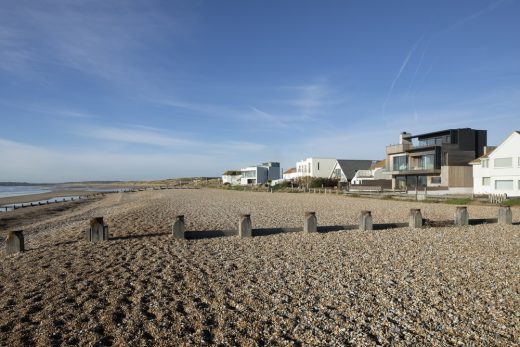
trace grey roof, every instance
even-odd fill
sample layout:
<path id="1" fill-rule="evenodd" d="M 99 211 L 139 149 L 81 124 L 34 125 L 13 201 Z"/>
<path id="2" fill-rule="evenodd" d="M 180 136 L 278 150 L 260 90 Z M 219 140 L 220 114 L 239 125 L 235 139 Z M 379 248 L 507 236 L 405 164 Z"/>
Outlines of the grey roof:
<path id="1" fill-rule="evenodd" d="M 347 179 L 351 180 L 354 176 L 357 170 L 369 170 L 374 161 L 375 160 L 343 160 L 337 159 L 338 163 L 340 167 Z"/>

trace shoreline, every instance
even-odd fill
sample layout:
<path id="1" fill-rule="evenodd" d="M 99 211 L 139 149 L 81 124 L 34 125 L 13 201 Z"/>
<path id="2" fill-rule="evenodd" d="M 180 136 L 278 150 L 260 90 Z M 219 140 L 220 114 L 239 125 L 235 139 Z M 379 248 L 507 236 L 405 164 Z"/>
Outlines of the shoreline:
<path id="1" fill-rule="evenodd" d="M 0 198 L 0 206 L 5 205 L 14 204 L 35 202 L 36 201 L 47 200 L 60 197 L 65 197 L 85 195 L 91 194 L 95 194 L 98 192 L 83 190 L 57 190 L 51 192 L 25 195 L 6 197 Z"/>

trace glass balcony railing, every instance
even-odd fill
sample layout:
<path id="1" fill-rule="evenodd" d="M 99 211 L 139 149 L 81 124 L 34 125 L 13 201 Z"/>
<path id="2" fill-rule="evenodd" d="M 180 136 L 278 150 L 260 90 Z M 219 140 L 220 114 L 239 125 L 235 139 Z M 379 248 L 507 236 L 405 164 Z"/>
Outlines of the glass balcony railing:
<path id="1" fill-rule="evenodd" d="M 405 165 L 401 165 L 397 167 L 394 167 L 393 171 L 421 171 L 434 170 L 435 168 L 434 164 L 432 163 L 430 164 L 425 164 L 417 165 L 409 164 Z"/>

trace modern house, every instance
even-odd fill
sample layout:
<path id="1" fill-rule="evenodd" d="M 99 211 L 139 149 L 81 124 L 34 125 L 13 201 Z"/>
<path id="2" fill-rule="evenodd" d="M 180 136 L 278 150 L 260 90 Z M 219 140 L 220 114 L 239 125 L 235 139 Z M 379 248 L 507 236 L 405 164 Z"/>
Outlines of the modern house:
<path id="1" fill-rule="evenodd" d="M 470 162 L 473 167 L 473 192 L 476 194 L 505 194 L 509 197 L 520 196 L 520 131 L 515 131 L 503 142 L 497 148 L 488 147 L 484 155 Z"/>
<path id="2" fill-rule="evenodd" d="M 438 187 L 454 193 L 472 192 L 473 182 L 473 170 L 469 162 L 483 155 L 484 148 L 487 144 L 487 131 L 467 128 L 445 130 L 413 136 L 406 132 L 401 133 L 399 144 L 386 146 L 386 167 L 392 176 L 392 189 L 411 189 L 429 187 Z"/>
<path id="3" fill-rule="evenodd" d="M 239 185 L 260 184 L 266 183 L 266 182 L 280 179 L 281 176 L 280 171 L 280 162 L 268 162 L 260 165 L 251 166 L 238 170 L 229 170 L 225 172 L 222 176 L 222 180 L 223 184 Z"/>
<path id="4" fill-rule="evenodd" d="M 369 170 L 371 166 L 376 162 L 372 160 L 348 160 L 338 159 L 332 170 L 331 178 L 339 179 L 341 183 L 342 182 L 350 182 L 355 176 L 357 172 Z"/>
<path id="5" fill-rule="evenodd" d="M 336 164 L 337 164 L 337 160 L 332 158 L 321 158 L 311 157 L 296 163 L 296 172 L 298 173 L 298 177 L 311 177 L 330 178 L 333 170 Z"/>
<path id="6" fill-rule="evenodd" d="M 392 177 L 391 173 L 386 169 L 386 160 L 381 160 L 372 164 L 368 170 L 358 170 L 350 182 L 355 185 L 372 185 L 377 183 L 385 187 L 391 187 L 391 183 Z"/>
<path id="7" fill-rule="evenodd" d="M 273 180 L 277 180 L 281 178 L 280 166 L 280 162 L 268 162 L 260 165 L 252 166 L 240 170 L 242 174 L 240 182 L 241 185 L 258 184 L 262 184 Z"/>

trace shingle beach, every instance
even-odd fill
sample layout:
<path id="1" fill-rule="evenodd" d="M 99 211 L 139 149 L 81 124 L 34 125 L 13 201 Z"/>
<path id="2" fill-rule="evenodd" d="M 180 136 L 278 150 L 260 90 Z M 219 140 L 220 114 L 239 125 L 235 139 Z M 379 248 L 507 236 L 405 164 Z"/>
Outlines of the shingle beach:
<path id="1" fill-rule="evenodd" d="M 16 226 L 24 230 L 27 252 L 9 256 L 0 250 L 0 346 L 38 345 L 163 346 L 194 345 L 397 345 L 469 345 L 512 346 L 520 343 L 520 209 L 513 208 L 513 225 L 487 224 L 463 227 L 443 227 L 416 229 L 402 228 L 374 231 L 340 231 L 307 234 L 295 232 L 241 239 L 235 236 L 196 240 L 174 240 L 170 233 L 175 215 L 185 214 L 187 231 L 236 229 L 239 213 L 250 213 L 254 228 L 301 227 L 304 211 L 315 211 L 319 225 L 357 225 L 360 210 L 371 210 L 375 223 L 406 223 L 410 208 L 420 208 L 424 217 L 433 220 L 453 220 L 455 205 L 354 198 L 333 195 L 237 192 L 214 189 L 152 191 L 109 195 L 44 219 L 45 208 L 40 219 Z M 83 235 L 90 217 L 103 216 L 110 228 L 111 240 L 97 243 L 86 242 Z M 497 206 L 468 206 L 470 218 L 494 218 L 497 212 Z M 11 218 L 16 211 L 1 214 L 0 219 Z"/>

